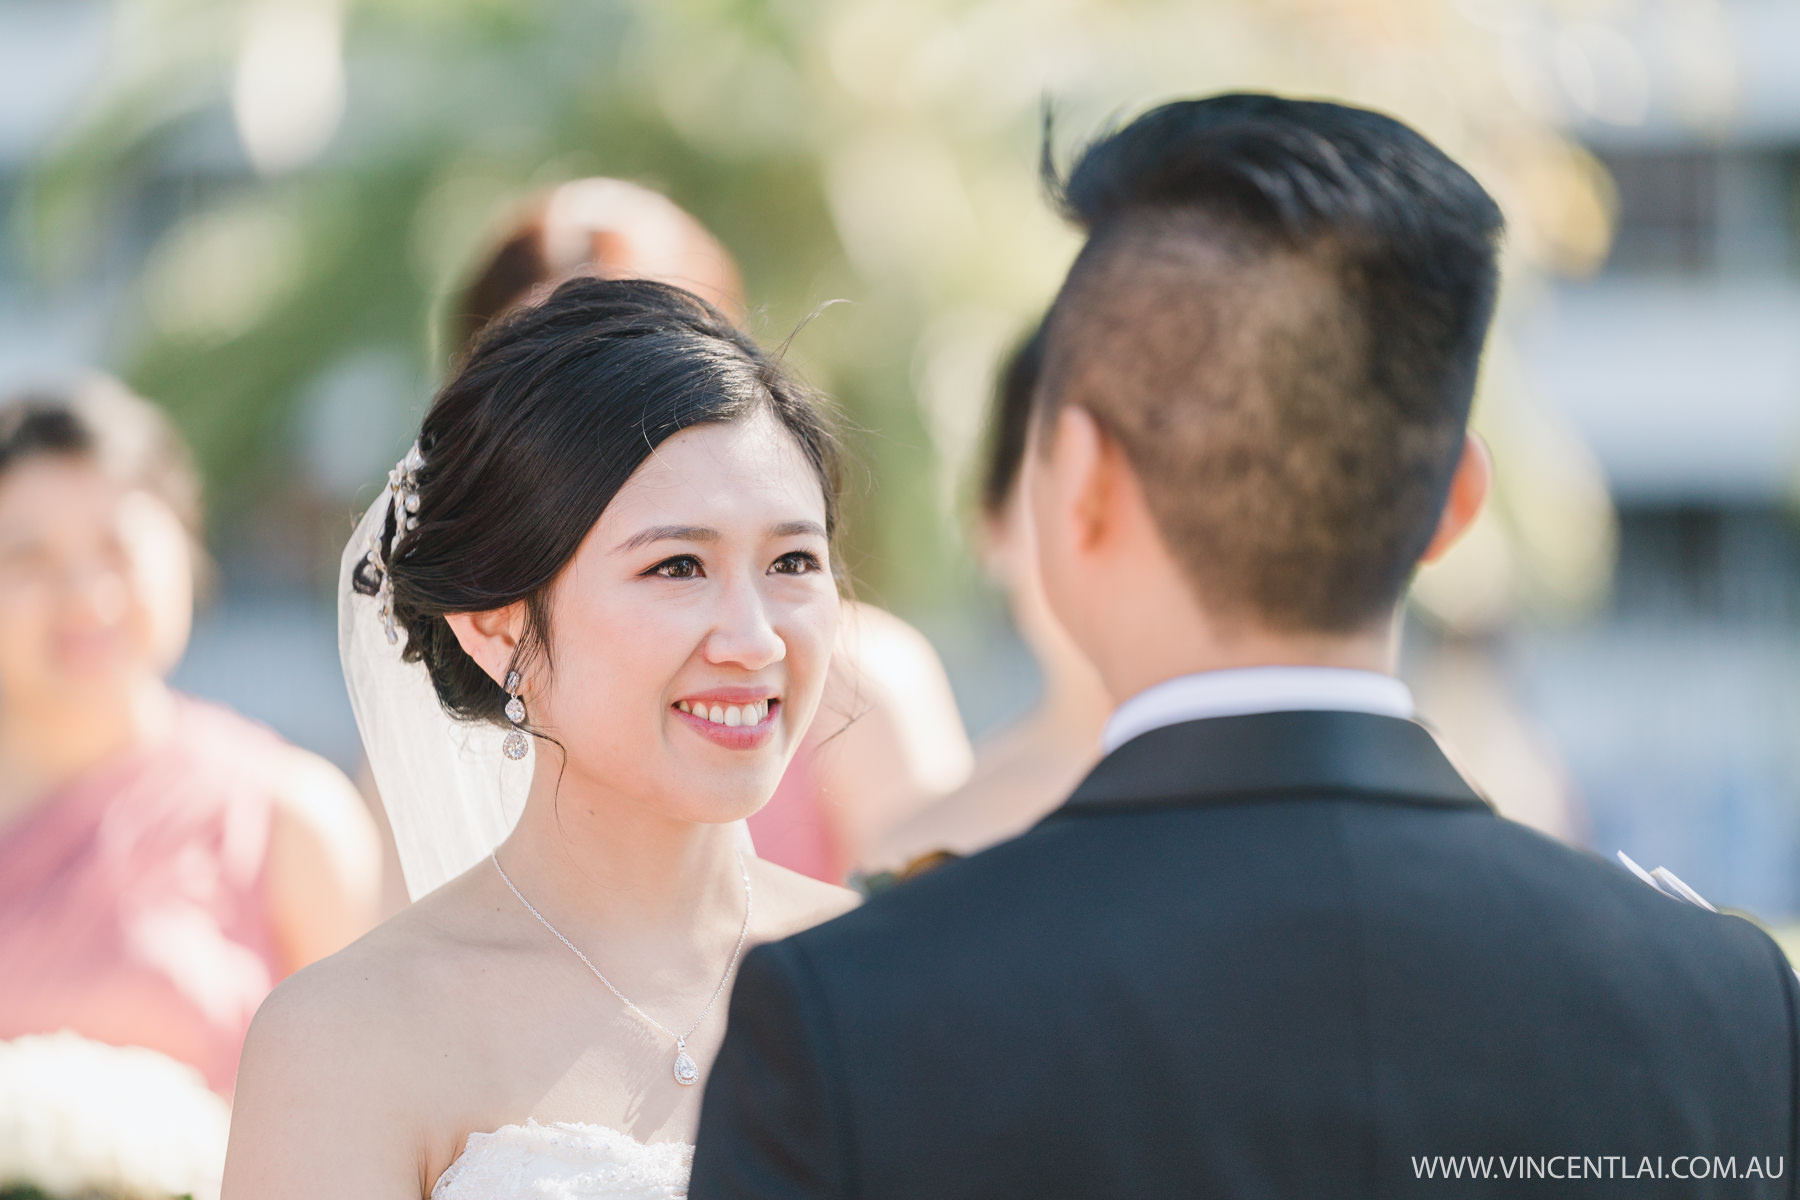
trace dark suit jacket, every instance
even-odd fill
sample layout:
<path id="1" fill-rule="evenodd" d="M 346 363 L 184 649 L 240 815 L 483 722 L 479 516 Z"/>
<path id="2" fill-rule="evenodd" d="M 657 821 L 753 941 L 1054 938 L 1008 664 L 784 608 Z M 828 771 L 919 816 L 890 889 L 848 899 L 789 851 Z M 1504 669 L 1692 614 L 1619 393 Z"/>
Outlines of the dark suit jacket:
<path id="1" fill-rule="evenodd" d="M 696 1200 L 796 1197 L 1211 1197 L 1340 1200 L 1362 1196 L 1796 1196 L 1796 980 L 1775 944 L 1750 923 L 1672 901 L 1615 867 L 1500 818 L 1464 783 L 1418 724 L 1360 713 L 1306 712 L 1194 721 L 1144 734 L 1105 758 L 1063 807 L 1023 837 L 904 885 L 847 916 L 748 955 L 731 1004 L 728 1033 L 707 1090 L 690 1195 Z M 1492 1180 L 1423 1178 L 1426 1171 L 1490 1172 Z"/>

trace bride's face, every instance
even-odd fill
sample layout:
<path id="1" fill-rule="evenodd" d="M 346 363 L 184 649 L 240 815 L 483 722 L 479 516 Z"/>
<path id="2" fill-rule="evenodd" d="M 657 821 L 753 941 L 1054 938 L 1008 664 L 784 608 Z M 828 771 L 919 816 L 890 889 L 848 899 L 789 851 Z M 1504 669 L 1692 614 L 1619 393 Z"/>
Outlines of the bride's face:
<path id="1" fill-rule="evenodd" d="M 563 745 L 568 757 L 564 781 L 579 775 L 687 821 L 720 822 L 745 817 L 768 800 L 813 716 L 823 687 L 839 612 L 839 597 L 829 567 L 825 504 L 818 478 L 792 436 L 766 411 L 742 423 L 694 427 L 664 441 L 617 493 L 554 586 L 550 599 L 550 666 L 543 679 L 523 684 L 530 720 Z M 558 769 L 554 750 L 538 755 L 543 770 Z"/>

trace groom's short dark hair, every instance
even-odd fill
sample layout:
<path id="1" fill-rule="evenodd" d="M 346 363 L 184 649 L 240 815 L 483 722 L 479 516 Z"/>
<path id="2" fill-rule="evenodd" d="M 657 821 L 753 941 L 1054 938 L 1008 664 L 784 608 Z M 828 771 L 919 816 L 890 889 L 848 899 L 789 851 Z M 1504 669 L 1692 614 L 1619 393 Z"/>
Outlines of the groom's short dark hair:
<path id="1" fill-rule="evenodd" d="M 1040 413 L 1079 404 L 1119 442 L 1138 475 L 1161 533 L 1201 599 L 1215 611 L 1291 631 L 1350 632 L 1388 615 L 1432 536 L 1458 459 L 1497 286 L 1501 211 L 1471 175 L 1419 134 L 1392 118 L 1337 104 L 1237 94 L 1165 104 L 1088 145 L 1065 180 L 1045 172 L 1066 213 L 1090 234 L 1050 315 Z"/>

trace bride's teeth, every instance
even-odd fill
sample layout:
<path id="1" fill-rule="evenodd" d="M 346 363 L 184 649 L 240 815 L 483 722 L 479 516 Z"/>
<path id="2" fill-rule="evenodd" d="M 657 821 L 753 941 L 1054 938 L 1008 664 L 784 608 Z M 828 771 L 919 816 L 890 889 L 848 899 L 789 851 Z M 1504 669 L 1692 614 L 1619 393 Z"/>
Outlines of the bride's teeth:
<path id="1" fill-rule="evenodd" d="M 682 711 L 717 724 L 733 727 L 756 726 L 768 720 L 771 708 L 772 697 L 760 701 L 740 706 L 711 706 L 686 700 L 679 701 L 676 706 Z"/>

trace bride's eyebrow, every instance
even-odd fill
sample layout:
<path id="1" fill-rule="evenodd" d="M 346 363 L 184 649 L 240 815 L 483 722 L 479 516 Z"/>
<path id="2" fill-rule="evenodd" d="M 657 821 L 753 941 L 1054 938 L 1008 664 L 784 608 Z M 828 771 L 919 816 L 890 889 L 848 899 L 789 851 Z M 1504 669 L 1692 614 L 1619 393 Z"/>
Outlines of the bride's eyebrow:
<path id="1" fill-rule="evenodd" d="M 636 550 L 657 541 L 674 540 L 697 542 L 715 542 L 721 537 L 719 531 L 705 527 L 683 526 L 657 526 L 642 530 L 615 547 L 614 553 L 624 553 Z"/>
<path id="2" fill-rule="evenodd" d="M 719 531 L 706 527 L 684 526 L 655 526 L 641 531 L 615 547 L 614 553 L 629 553 L 657 541 L 672 540 L 695 542 L 717 542 L 722 536 Z M 795 520 L 771 525 L 767 534 L 773 538 L 781 538 L 810 535 L 825 538 L 827 534 L 823 526 L 813 520 Z"/>

